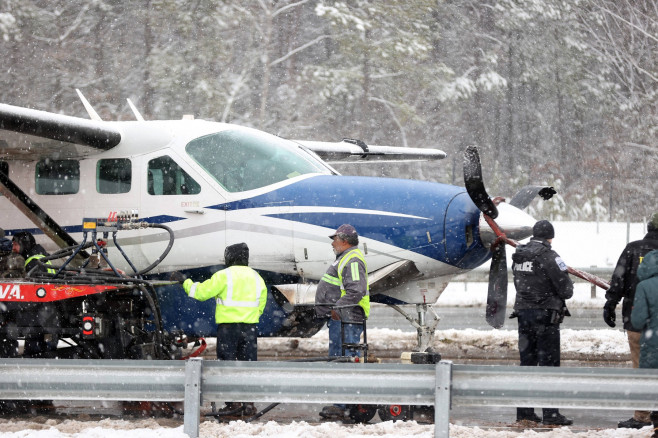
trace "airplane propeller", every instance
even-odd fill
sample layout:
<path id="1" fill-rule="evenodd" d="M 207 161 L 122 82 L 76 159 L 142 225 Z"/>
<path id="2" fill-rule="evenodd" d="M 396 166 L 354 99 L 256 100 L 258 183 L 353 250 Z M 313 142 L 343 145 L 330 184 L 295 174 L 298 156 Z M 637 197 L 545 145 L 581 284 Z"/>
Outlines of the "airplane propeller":
<path id="1" fill-rule="evenodd" d="M 487 303 L 485 316 L 488 324 L 495 328 L 501 328 L 504 324 L 507 296 L 508 279 L 505 243 L 499 236 L 491 246 L 492 252 L 492 257 L 489 277 Z M 493 220 L 498 217 L 498 210 L 494 202 L 487 193 L 483 182 L 480 158 L 477 148 L 469 145 L 464 154 L 464 178 L 466 190 L 475 204 L 482 212 L 485 219 L 496 233 L 498 227 Z"/>
<path id="2" fill-rule="evenodd" d="M 464 177 L 466 190 L 473 202 L 483 214 L 484 219 L 496 236 L 495 240 L 491 245 L 492 256 L 490 268 L 486 312 L 485 316 L 488 324 L 495 328 L 501 328 L 504 324 L 506 308 L 508 279 L 506 252 L 506 244 L 514 247 L 518 246 L 518 242 L 508 237 L 505 232 L 495 221 L 499 214 L 497 206 L 502 198 L 491 199 L 485 189 L 482 176 L 481 164 L 478 151 L 475 146 L 469 146 L 464 153 Z M 542 186 L 525 186 L 511 200 L 509 204 L 518 209 L 525 209 L 537 194 L 547 201 L 557 192 L 552 187 Z M 609 288 L 609 284 L 597 276 L 567 266 L 567 272 L 606 290 Z"/>

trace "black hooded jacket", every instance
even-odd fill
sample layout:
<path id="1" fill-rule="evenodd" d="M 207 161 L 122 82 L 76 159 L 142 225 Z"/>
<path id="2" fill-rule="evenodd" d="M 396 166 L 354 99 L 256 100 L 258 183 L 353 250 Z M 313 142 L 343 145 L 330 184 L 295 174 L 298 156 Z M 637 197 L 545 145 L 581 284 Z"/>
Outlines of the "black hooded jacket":
<path id="1" fill-rule="evenodd" d="M 636 274 L 642 258 L 650 251 L 658 249 L 658 230 L 650 227 L 648 232 L 643 239 L 631 242 L 627 244 L 619 258 L 611 279 L 610 286 L 606 293 L 606 300 L 612 301 L 617 305 L 623 298 L 622 311 L 623 325 L 625 330 L 632 331 L 638 331 L 630 324 L 630 318 L 635 294 L 635 290 L 638 282 Z"/>
<path id="2" fill-rule="evenodd" d="M 513 262 L 512 267 L 516 292 L 516 298 L 513 310 L 536 309 L 548 309 L 561 311 L 566 300 L 573 296 L 573 283 L 569 277 L 566 265 L 557 253 L 551 249 L 551 244 L 544 238 L 532 238 L 528 244 L 520 245 L 512 257 Z"/>
<path id="3" fill-rule="evenodd" d="M 237 244 L 231 245 L 225 248 L 224 254 L 226 267 L 237 265 L 244 266 L 248 266 L 249 256 L 249 249 L 246 243 L 239 243 Z"/>

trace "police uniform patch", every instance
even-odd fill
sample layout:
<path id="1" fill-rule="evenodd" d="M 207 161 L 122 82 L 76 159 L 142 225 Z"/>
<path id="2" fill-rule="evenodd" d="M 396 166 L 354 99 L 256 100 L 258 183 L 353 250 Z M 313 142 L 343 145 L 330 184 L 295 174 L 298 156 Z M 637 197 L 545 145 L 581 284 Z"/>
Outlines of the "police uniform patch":
<path id="1" fill-rule="evenodd" d="M 555 258 L 556 265 L 557 264 L 561 271 L 567 271 L 568 269 L 568 268 L 564 261 L 559 256 Z"/>

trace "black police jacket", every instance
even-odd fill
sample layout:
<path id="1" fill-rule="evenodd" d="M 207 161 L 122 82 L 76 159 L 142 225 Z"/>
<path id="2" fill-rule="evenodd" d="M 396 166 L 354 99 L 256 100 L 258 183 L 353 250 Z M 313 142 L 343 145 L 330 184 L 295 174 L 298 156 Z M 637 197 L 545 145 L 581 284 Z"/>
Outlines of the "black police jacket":
<path id="1" fill-rule="evenodd" d="M 649 252 L 658 248 L 658 230 L 650 230 L 643 239 L 631 242 L 627 244 L 619 258 L 611 279 L 610 286 L 606 293 L 606 300 L 612 301 L 617 305 L 623 298 L 622 311 L 623 325 L 625 330 L 634 331 L 638 331 L 630 324 L 630 317 L 632 309 L 637 282 L 637 271 L 643 257 Z"/>
<path id="2" fill-rule="evenodd" d="M 562 311 L 565 301 L 573 296 L 573 283 L 569 277 L 566 265 L 557 253 L 551 249 L 551 245 L 547 240 L 539 238 L 533 238 L 528 244 L 520 245 L 512 257 L 512 266 L 516 295 L 514 310 L 533 309 L 548 309 Z"/>

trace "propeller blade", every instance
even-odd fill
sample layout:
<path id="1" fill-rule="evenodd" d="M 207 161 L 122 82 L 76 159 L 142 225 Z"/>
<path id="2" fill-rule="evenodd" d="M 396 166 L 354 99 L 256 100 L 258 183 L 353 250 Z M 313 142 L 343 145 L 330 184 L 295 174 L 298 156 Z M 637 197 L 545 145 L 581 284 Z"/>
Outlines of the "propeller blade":
<path id="1" fill-rule="evenodd" d="M 507 269 L 505 244 L 501 242 L 493 248 L 489 278 L 488 293 L 486 311 L 486 320 L 488 324 L 495 328 L 500 328 L 504 325 L 506 313 L 508 278 Z"/>
<path id="2" fill-rule="evenodd" d="M 468 146 L 464 154 L 464 162 L 463 167 L 465 187 L 470 197 L 479 210 L 493 219 L 498 216 L 498 210 L 487 193 L 483 182 L 480 158 L 476 146 Z"/>
<path id="3" fill-rule="evenodd" d="M 538 195 L 545 200 L 549 199 L 558 192 L 552 187 L 548 186 L 525 186 L 516 193 L 509 202 L 509 204 L 520 209 L 526 208 L 534 198 Z"/>

